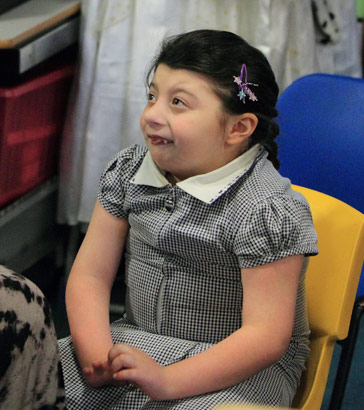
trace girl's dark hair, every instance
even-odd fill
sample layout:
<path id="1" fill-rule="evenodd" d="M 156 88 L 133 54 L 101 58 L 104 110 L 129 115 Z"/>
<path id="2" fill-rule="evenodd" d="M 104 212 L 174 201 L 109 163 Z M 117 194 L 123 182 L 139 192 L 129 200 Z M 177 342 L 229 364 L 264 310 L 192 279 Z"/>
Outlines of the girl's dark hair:
<path id="1" fill-rule="evenodd" d="M 250 146 L 258 143 L 262 144 L 268 152 L 268 157 L 276 168 L 279 169 L 279 162 L 277 158 L 277 146 L 275 139 L 279 132 L 279 128 L 274 119 L 279 114 L 275 108 L 279 91 L 274 74 L 266 57 L 257 49 L 253 47 L 236 34 L 230 32 L 214 30 L 197 30 L 167 38 L 163 43 L 147 74 L 147 83 L 150 84 L 150 78 L 160 64 L 164 64 L 174 69 L 184 69 L 196 72 L 204 75 L 211 80 L 216 93 L 221 100 L 225 111 L 230 114 L 242 114 L 246 112 L 251 112 L 257 115 L 259 121 L 257 127 L 252 136 Z M 258 84 L 258 86 L 249 86 L 259 101 L 252 101 L 245 97 L 245 105 L 238 96 L 239 89 L 232 76 L 240 76 L 242 64 L 246 64 L 248 76 L 248 82 Z"/>

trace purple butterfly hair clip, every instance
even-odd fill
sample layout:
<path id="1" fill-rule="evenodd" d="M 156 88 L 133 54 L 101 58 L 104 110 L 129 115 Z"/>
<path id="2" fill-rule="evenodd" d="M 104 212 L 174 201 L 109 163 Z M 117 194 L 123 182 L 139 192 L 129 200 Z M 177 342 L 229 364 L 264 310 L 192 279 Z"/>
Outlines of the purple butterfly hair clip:
<path id="1" fill-rule="evenodd" d="M 245 105 L 245 98 L 247 97 L 252 101 L 258 101 L 257 97 L 255 95 L 250 89 L 248 85 L 254 86 L 258 86 L 258 84 L 247 82 L 247 69 L 245 64 L 242 64 L 241 73 L 240 72 L 240 77 L 233 76 L 234 80 L 234 82 L 238 85 L 240 92 L 239 90 L 238 96 L 243 102 Z M 244 76 L 244 81 L 243 79 Z"/>

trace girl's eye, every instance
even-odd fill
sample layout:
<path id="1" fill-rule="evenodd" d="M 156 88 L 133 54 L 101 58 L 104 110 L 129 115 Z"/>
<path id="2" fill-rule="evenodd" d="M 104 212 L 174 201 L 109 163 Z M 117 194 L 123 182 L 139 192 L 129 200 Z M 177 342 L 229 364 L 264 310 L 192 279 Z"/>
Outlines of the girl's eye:
<path id="1" fill-rule="evenodd" d="M 172 103 L 174 105 L 185 105 L 185 104 L 181 99 L 177 98 L 173 98 Z"/>
<path id="2" fill-rule="evenodd" d="M 155 101 L 155 97 L 156 99 L 155 95 L 154 95 L 150 93 L 148 93 L 147 96 L 148 101 Z"/>

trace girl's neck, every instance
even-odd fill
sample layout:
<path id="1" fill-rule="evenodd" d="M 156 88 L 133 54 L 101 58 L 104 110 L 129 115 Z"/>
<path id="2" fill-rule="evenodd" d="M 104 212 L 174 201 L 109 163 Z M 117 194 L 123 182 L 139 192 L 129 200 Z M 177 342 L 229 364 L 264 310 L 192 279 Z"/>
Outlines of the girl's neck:
<path id="1" fill-rule="evenodd" d="M 177 182 L 181 181 L 179 179 L 174 176 L 174 175 L 169 172 L 166 172 L 165 176 L 166 178 L 171 184 L 173 187 Z"/>

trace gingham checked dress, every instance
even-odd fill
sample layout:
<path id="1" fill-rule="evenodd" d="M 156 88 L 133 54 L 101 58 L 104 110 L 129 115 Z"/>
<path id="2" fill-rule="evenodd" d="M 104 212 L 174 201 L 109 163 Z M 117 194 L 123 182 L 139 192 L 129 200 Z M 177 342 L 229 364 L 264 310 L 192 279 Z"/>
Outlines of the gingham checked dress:
<path id="1" fill-rule="evenodd" d="M 128 219 L 130 227 L 125 254 L 127 295 L 125 317 L 113 323 L 111 329 L 114 342 L 130 344 L 146 352 L 162 365 L 168 365 L 200 353 L 227 336 L 240 327 L 243 296 L 240 269 L 264 264 L 295 254 L 313 255 L 317 253 L 317 241 L 308 204 L 302 196 L 291 189 L 289 180 L 281 177 L 267 158 L 267 154 L 261 146 L 257 145 L 227 165 L 210 173 L 187 179 L 172 186 L 154 164 L 146 147 L 136 145 L 120 152 L 108 165 L 101 178 L 98 199 L 107 211 L 118 217 Z M 304 290 L 304 268 L 298 290 L 294 328 L 289 348 L 281 360 L 242 383 L 220 391 L 180 400 L 154 402 L 134 386 L 92 388 L 86 385 L 80 371 L 70 337 L 59 342 L 65 381 L 67 402 L 69 410 L 100 409 L 208 409 L 225 402 L 250 402 L 271 405 L 289 406 L 298 385 L 308 351 L 308 339 L 309 331 L 306 316 Z"/>

